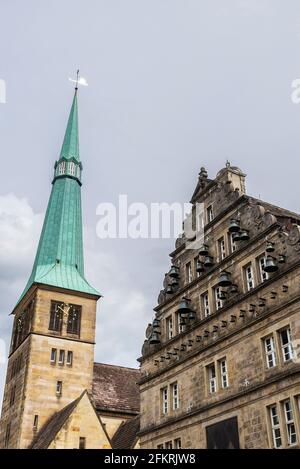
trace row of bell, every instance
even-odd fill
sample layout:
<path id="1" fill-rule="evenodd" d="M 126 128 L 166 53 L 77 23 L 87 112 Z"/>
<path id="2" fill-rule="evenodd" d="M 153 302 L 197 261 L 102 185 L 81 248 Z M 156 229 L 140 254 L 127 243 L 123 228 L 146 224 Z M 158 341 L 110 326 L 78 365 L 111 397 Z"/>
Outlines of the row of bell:
<path id="1" fill-rule="evenodd" d="M 264 271 L 268 273 L 272 273 L 278 271 L 279 267 L 278 268 L 278 263 L 281 264 L 285 263 L 286 259 L 286 256 L 281 254 L 278 257 L 278 261 L 275 257 L 268 255 L 265 259 L 265 264 L 263 268 Z"/>
<path id="2" fill-rule="evenodd" d="M 192 321 L 196 319 L 196 313 L 195 311 L 191 309 L 189 305 L 191 300 L 187 299 L 186 297 L 182 298 L 178 308 L 178 312 L 180 320 L 179 321 L 179 325 L 184 326 L 187 324 L 187 320 Z"/>
<path id="3" fill-rule="evenodd" d="M 161 343 L 160 338 L 159 336 L 161 335 L 159 331 L 157 329 L 161 328 L 160 327 L 160 320 L 156 318 L 153 320 L 152 327 L 152 333 L 149 340 L 149 343 L 152 345 L 160 344 Z"/>
<path id="4" fill-rule="evenodd" d="M 240 227 L 240 220 L 236 219 L 231 219 L 230 222 L 228 231 L 233 234 L 233 241 L 246 241 L 250 239 L 249 232 L 249 231 Z"/>

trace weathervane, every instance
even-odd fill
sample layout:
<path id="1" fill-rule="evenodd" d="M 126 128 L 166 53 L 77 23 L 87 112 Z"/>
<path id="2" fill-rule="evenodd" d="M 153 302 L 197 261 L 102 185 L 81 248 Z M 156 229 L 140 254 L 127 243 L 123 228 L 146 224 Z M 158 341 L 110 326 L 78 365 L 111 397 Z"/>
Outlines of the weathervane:
<path id="1" fill-rule="evenodd" d="M 76 73 L 76 79 L 69 78 L 69 82 L 70 81 L 74 83 L 75 83 L 75 91 L 79 90 L 78 89 L 78 85 L 87 86 L 88 86 L 87 80 L 83 77 L 79 76 L 79 68 Z"/>

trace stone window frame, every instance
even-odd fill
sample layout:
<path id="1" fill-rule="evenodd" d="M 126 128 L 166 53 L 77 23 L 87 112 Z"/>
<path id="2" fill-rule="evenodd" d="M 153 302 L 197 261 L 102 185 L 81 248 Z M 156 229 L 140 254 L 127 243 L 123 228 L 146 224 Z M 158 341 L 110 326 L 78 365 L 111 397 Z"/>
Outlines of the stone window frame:
<path id="1" fill-rule="evenodd" d="M 168 385 L 164 386 L 160 389 L 160 403 L 161 415 L 164 416 L 168 415 L 169 413 L 169 389 Z"/>
<path id="2" fill-rule="evenodd" d="M 232 254 L 238 250 L 237 245 L 235 241 L 233 239 L 233 235 L 236 233 L 228 233 L 228 244 L 230 248 L 229 250 L 231 255 Z"/>
<path id="3" fill-rule="evenodd" d="M 185 281 L 187 285 L 193 281 L 193 273 L 192 262 L 190 261 L 185 264 Z"/>
<path id="4" fill-rule="evenodd" d="M 57 356 L 57 348 L 52 347 L 50 353 L 50 364 L 56 364 Z"/>
<path id="5" fill-rule="evenodd" d="M 245 293 L 247 293 L 251 291 L 255 288 L 256 284 L 255 273 L 255 269 L 253 268 L 253 264 L 251 260 L 250 262 L 248 262 L 242 266 L 242 275 L 244 286 Z M 250 267 L 251 273 L 251 279 L 248 275 L 247 269 L 249 269 Z M 251 282 L 251 287 L 250 285 Z"/>
<path id="6" fill-rule="evenodd" d="M 210 204 L 206 209 L 206 224 L 207 224 L 213 221 L 214 217 L 213 204 Z"/>
<path id="7" fill-rule="evenodd" d="M 270 277 L 270 276 L 267 272 L 263 271 L 263 265 L 261 264 L 265 264 L 265 261 L 266 257 L 264 253 L 259 254 L 261 255 L 256 256 L 256 271 L 257 275 L 256 275 L 258 284 L 259 283 L 263 283 L 269 279 Z M 263 260 L 264 262 L 262 263 L 261 261 Z"/>
<path id="8" fill-rule="evenodd" d="M 166 339 L 169 340 L 175 337 L 174 331 L 174 324 L 173 315 L 171 314 L 165 318 L 165 323 Z"/>
<path id="9" fill-rule="evenodd" d="M 212 313 L 211 309 L 210 298 L 209 290 L 206 290 L 206 291 L 200 294 L 200 304 L 201 302 L 200 308 L 203 312 L 203 317 L 202 319 L 209 317 Z M 207 303 L 206 301 L 207 298 Z"/>
<path id="10" fill-rule="evenodd" d="M 268 436 L 270 447 L 275 449 L 280 448 L 292 448 L 298 445 L 300 441 L 300 394 L 290 395 L 283 398 L 279 399 L 266 406 L 267 424 Z M 289 443 L 289 439 L 286 419 L 284 405 L 288 401 L 290 402 L 293 416 L 293 423 L 295 427 L 296 439 L 296 443 Z M 275 427 L 280 430 L 281 446 L 275 446 L 274 436 L 272 423 L 271 418 L 271 408 L 275 407 L 277 408 L 278 423 Z"/>
<path id="11" fill-rule="evenodd" d="M 268 371 L 278 367 L 279 363 L 279 356 L 278 345 L 276 336 L 277 335 L 272 332 L 261 338 L 262 354 L 263 357 L 264 369 Z M 273 343 L 273 350 L 271 351 L 267 351 L 266 340 L 270 339 Z M 273 361 L 275 361 L 274 365 L 273 366 L 269 366 L 268 356 L 270 355 L 273 357 Z"/>
<path id="12" fill-rule="evenodd" d="M 278 345 L 280 352 L 280 359 L 281 365 L 285 365 L 286 363 L 290 363 L 293 359 L 294 355 L 293 344 L 293 337 L 290 324 L 286 324 L 288 325 L 282 327 L 276 331 L 277 333 Z M 287 335 L 289 336 L 289 340 L 287 344 L 282 344 L 282 335 L 280 334 L 285 331 L 289 331 Z M 285 353 L 284 349 L 288 347 L 290 357 L 287 359 L 285 359 Z"/>
<path id="13" fill-rule="evenodd" d="M 178 381 L 175 381 L 170 384 L 170 391 L 171 401 L 171 408 L 173 412 L 176 412 L 180 407 L 179 388 Z M 176 393 L 174 393 L 175 389 L 176 389 Z M 176 407 L 175 405 L 176 402 Z M 174 395 L 175 394 L 177 395 Z"/>
<path id="14" fill-rule="evenodd" d="M 222 389 L 228 389 L 229 387 L 229 379 L 228 366 L 226 357 L 223 357 L 217 361 L 217 372 L 219 376 L 219 381 Z M 225 363 L 225 372 L 223 369 L 223 363 Z M 226 386 L 225 384 L 226 382 Z"/>
<path id="15" fill-rule="evenodd" d="M 205 378 L 206 386 L 207 396 L 211 396 L 216 394 L 218 391 L 218 380 L 217 376 L 216 365 L 214 361 L 209 363 L 205 366 Z M 214 376 L 210 376 L 212 375 L 211 370 L 215 371 L 214 372 Z"/>
<path id="16" fill-rule="evenodd" d="M 218 297 L 218 296 L 221 291 L 221 287 L 217 285 L 216 284 L 213 288 L 214 296 L 214 306 L 215 312 L 216 312 L 223 308 L 224 304 L 223 300 L 220 300 Z"/>
<path id="17" fill-rule="evenodd" d="M 220 262 L 226 258 L 227 256 L 227 251 L 226 240 L 225 235 L 222 235 L 217 241 L 217 245 L 218 261 Z"/>

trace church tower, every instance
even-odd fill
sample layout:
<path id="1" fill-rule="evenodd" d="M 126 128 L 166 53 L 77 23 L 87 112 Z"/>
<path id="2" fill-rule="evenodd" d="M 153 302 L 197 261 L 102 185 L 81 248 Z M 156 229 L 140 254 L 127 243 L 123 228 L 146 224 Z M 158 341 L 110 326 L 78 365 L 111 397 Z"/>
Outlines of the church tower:
<path id="1" fill-rule="evenodd" d="M 85 389 L 89 394 L 92 389 L 96 315 L 96 304 L 100 294 L 85 280 L 83 252 L 81 200 L 81 178 L 82 166 L 79 155 L 77 91 L 76 87 L 60 156 L 54 167 L 54 175 L 51 194 L 31 275 L 26 286 L 13 311 L 14 321 L 9 356 L 0 427 L 0 448 L 27 448 L 46 421 L 56 412 L 62 409 L 81 395 Z"/>

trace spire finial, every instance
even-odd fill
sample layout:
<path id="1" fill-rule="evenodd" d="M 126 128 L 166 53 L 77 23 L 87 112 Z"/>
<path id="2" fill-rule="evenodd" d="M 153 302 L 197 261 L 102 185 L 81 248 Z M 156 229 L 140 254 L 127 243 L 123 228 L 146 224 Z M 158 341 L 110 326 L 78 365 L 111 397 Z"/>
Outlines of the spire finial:
<path id="1" fill-rule="evenodd" d="M 75 91 L 76 93 L 78 89 L 79 75 L 79 69 L 77 69 L 76 76 Z"/>
<path id="2" fill-rule="evenodd" d="M 80 76 L 79 73 L 80 72 L 78 68 L 76 74 L 76 79 L 69 78 L 69 82 L 70 81 L 74 83 L 75 83 L 75 94 L 76 94 L 78 89 L 78 85 L 88 86 L 87 80 L 83 77 Z"/>

